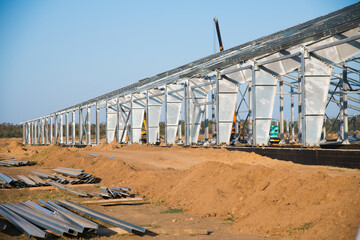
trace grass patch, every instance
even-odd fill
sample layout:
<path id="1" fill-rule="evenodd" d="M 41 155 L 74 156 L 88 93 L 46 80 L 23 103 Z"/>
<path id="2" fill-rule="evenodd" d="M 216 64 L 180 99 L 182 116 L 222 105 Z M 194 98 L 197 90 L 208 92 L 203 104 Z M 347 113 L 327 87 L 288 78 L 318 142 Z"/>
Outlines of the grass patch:
<path id="1" fill-rule="evenodd" d="M 158 206 L 164 203 L 165 201 L 162 199 L 159 200 L 154 202 L 152 202 L 150 203 Z"/>
<path id="2" fill-rule="evenodd" d="M 143 225 L 139 225 L 146 228 L 147 227 L 155 228 L 159 228 L 160 226 L 156 224 L 147 224 Z"/>
<path id="3" fill-rule="evenodd" d="M 328 168 L 328 170 L 333 171 L 341 172 L 345 172 L 345 170 L 341 169 L 332 169 Z"/>
<path id="4" fill-rule="evenodd" d="M 307 230 L 313 226 L 314 224 L 314 222 L 308 222 L 304 223 L 302 226 L 295 228 L 294 229 L 294 230 L 298 230 L 302 231 Z"/>
<path id="5" fill-rule="evenodd" d="M 160 212 L 161 214 L 172 213 L 180 213 L 184 212 L 183 209 L 173 209 L 171 208 L 165 211 Z"/>
<path id="6" fill-rule="evenodd" d="M 44 161 L 42 160 L 40 161 L 39 161 L 36 163 L 40 166 L 43 166 L 44 165 Z"/>
<path id="7" fill-rule="evenodd" d="M 295 227 L 288 230 L 286 231 L 291 235 L 296 231 L 303 231 L 307 230 L 312 227 L 315 223 L 316 222 L 305 222 L 305 223 L 298 227 Z"/>

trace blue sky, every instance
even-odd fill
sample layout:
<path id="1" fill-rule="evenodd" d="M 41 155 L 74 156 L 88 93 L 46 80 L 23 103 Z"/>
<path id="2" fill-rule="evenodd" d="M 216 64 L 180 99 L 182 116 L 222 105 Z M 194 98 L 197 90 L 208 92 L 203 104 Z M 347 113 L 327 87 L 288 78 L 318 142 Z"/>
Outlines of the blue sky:
<path id="1" fill-rule="evenodd" d="M 342 8 L 357 2 L 344 0 L 264 1 L 122 1 L 64 0 L 60 1 L 30 0 L 0 0 L 0 122 L 18 123 L 22 121 L 45 115 L 133 83 L 143 78 L 152 76 L 214 53 L 214 34 L 213 17 L 218 16 L 225 49 L 241 44 Z"/>

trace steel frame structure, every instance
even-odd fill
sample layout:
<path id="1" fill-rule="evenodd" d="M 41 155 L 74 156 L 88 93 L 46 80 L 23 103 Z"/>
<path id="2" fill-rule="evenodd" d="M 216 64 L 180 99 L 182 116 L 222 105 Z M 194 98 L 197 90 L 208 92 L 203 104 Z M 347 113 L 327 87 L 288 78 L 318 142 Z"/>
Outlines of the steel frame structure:
<path id="1" fill-rule="evenodd" d="M 340 122 L 340 129 L 336 129 L 341 143 L 348 143 L 348 108 L 360 111 L 359 90 L 360 82 L 350 75 L 356 74 L 359 78 L 360 70 L 348 66 L 349 61 L 359 63 L 360 45 L 360 2 L 332 13 L 221 52 L 198 60 L 152 77 L 141 80 L 128 86 L 47 115 L 23 122 L 23 144 L 48 144 L 55 143 L 71 145 L 80 144 L 100 144 L 100 109 L 106 109 L 106 143 L 112 142 L 116 136 L 116 142 L 139 143 L 144 115 L 146 113 L 148 123 L 147 144 L 154 144 L 160 140 L 159 122 L 163 107 L 165 114 L 165 144 L 172 144 L 181 139 L 181 111 L 183 111 L 185 127 L 185 145 L 198 144 L 201 122 L 205 121 L 204 134 L 205 142 L 211 142 L 218 145 L 230 143 L 230 137 L 235 113 L 236 121 L 248 126 L 239 130 L 236 123 L 236 135 L 247 133 L 248 143 L 254 146 L 269 144 L 269 133 L 276 95 L 280 95 L 280 137 L 284 143 L 284 94 L 291 94 L 291 122 L 287 126 L 287 139 L 295 142 L 295 113 L 294 97 L 298 97 L 298 124 L 297 139 L 304 147 L 317 146 L 326 139 L 327 131 L 324 126 L 327 119 L 326 108 L 330 100 L 339 106 L 340 112 L 337 118 Z M 95 142 L 91 138 L 91 121 L 90 117 L 92 107 L 96 112 Z M 212 123 L 212 139 L 209 139 L 209 111 L 211 107 Z M 342 74 L 336 73 L 335 68 L 342 68 Z M 78 131 L 76 131 L 76 114 L 78 114 Z M 284 92 L 284 86 L 290 87 L 290 92 Z M 246 113 L 246 117 L 241 120 L 240 113 Z M 246 111 L 240 111 L 240 107 L 246 105 Z"/>

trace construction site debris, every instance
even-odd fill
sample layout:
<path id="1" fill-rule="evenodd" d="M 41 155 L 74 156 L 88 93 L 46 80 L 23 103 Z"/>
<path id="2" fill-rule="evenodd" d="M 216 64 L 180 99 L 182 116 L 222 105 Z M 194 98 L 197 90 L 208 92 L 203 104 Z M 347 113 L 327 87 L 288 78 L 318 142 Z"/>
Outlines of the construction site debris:
<path id="1" fill-rule="evenodd" d="M 21 232 L 31 239 L 32 237 L 39 238 L 46 238 L 48 234 L 44 231 L 50 231 L 55 234 L 60 236 L 67 235 L 77 236 L 82 233 L 98 229 L 98 224 L 91 221 L 50 201 L 46 202 L 40 199 L 37 200 L 45 206 L 42 206 L 32 201 L 20 202 L 15 204 L 8 202 L 5 204 L 0 204 L 0 215 L 5 218 Z M 0 225 L 1 230 L 5 228 Z"/>
<path id="2" fill-rule="evenodd" d="M 86 216 L 96 219 L 113 226 L 121 228 L 129 232 L 133 232 L 134 230 L 143 233 L 145 233 L 146 229 L 140 226 L 121 220 L 99 212 L 75 203 L 69 200 L 61 201 L 63 200 L 56 200 L 56 203 L 80 213 L 84 214 Z"/>
<path id="3" fill-rule="evenodd" d="M 83 181 L 81 182 L 91 183 L 95 181 L 97 179 L 91 176 L 93 175 L 85 173 L 84 170 L 80 169 L 66 168 L 61 167 L 57 167 L 57 168 L 51 170 L 53 171 L 60 174 L 65 175 L 63 176 L 68 176 L 72 178 L 77 178 L 81 180 Z"/>
<path id="4" fill-rule="evenodd" d="M 80 174 L 74 174 L 74 176 L 70 178 L 63 177 L 63 176 L 47 174 L 47 173 L 36 171 L 32 171 L 33 175 L 26 176 L 22 175 L 17 175 L 19 180 L 4 174 L 0 172 L 0 188 L 26 187 L 49 186 L 49 183 L 43 180 L 52 180 L 53 182 L 57 182 L 61 184 L 76 184 L 93 183 L 98 180 L 90 174 L 84 173 L 84 170 L 78 169 L 65 169 L 63 170 L 58 168 L 54 170 L 61 170 L 58 172 L 64 175 L 62 171 L 68 172 L 69 171 L 75 171 Z"/>
<path id="5" fill-rule="evenodd" d="M 72 194 L 79 197 L 92 197 L 92 195 L 83 191 L 73 188 L 70 187 L 57 182 L 51 181 L 46 181 L 46 183 L 62 190 L 64 190 L 71 194 Z"/>
<path id="6" fill-rule="evenodd" d="M 108 206 L 110 205 L 129 204 L 144 204 L 149 202 L 145 202 L 142 198 L 127 198 L 125 199 L 110 199 L 102 200 L 104 199 L 99 200 L 95 200 L 85 201 L 81 202 L 81 204 L 85 204 L 89 205 L 93 204 L 94 205 Z"/>
<path id="7" fill-rule="evenodd" d="M 42 231 L 41 229 L 37 227 L 33 224 L 21 217 L 15 212 L 12 211 L 3 204 L 0 204 L 0 214 L 19 230 L 20 232 L 25 234 L 27 237 L 31 239 L 31 237 L 45 238 L 47 236 L 46 232 Z"/>
<path id="8" fill-rule="evenodd" d="M 37 163 L 35 162 L 26 160 L 20 161 L 8 160 L 4 160 L 6 161 L 0 161 L 0 166 L 8 166 L 6 167 L 13 166 L 21 166 L 34 165 Z"/>
<path id="9" fill-rule="evenodd" d="M 130 197 L 131 195 L 131 189 L 127 187 L 111 187 L 110 189 L 107 187 L 102 187 L 104 186 L 100 187 L 101 193 L 96 192 L 92 195 L 108 199 L 109 198 L 115 198 Z"/>

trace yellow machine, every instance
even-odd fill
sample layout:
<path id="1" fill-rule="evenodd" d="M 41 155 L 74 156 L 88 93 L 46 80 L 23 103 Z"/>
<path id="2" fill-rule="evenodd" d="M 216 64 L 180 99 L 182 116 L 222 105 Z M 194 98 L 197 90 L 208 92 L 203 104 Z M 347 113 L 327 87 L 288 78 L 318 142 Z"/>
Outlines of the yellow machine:
<path id="1" fill-rule="evenodd" d="M 146 115 L 146 111 L 144 114 L 144 121 L 143 123 L 144 127 L 142 131 L 141 132 L 141 141 L 144 143 L 146 143 L 147 139 L 147 128 Z"/>

